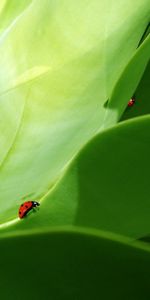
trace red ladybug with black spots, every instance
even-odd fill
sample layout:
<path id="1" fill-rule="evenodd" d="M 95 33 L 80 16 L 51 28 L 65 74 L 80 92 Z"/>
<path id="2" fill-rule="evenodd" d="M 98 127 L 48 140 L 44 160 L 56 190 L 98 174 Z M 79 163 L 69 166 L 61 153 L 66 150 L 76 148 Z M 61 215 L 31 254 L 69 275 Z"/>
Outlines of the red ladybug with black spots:
<path id="1" fill-rule="evenodd" d="M 34 208 L 39 206 L 41 204 L 35 201 L 27 201 L 22 204 L 21 205 L 19 209 L 19 218 L 21 219 L 25 217 L 29 211 L 30 211 Z"/>

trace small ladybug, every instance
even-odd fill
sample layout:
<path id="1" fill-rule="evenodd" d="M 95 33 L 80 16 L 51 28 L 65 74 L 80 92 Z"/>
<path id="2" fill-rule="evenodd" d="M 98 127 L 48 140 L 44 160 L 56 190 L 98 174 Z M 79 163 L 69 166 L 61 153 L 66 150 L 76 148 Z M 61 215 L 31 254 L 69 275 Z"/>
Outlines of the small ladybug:
<path id="1" fill-rule="evenodd" d="M 135 99 L 133 98 L 131 98 L 128 103 L 128 107 L 130 107 L 134 105 L 135 101 Z"/>
<path id="2" fill-rule="evenodd" d="M 24 202 L 23 205 L 22 203 L 19 209 L 19 218 L 21 219 L 25 217 L 29 211 L 30 211 L 34 208 L 40 205 L 41 204 L 35 201 L 26 201 L 28 202 Z"/>

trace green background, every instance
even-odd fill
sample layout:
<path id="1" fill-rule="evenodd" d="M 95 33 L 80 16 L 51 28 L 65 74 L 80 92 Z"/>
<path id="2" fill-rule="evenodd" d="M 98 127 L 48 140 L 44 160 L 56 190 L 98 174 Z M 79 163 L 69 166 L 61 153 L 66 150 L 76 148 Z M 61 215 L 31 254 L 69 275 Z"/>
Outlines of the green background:
<path id="1" fill-rule="evenodd" d="M 129 299 L 134 300 L 149 299 L 150 253 L 148 238 L 150 230 L 149 211 L 150 188 L 149 183 L 150 109 L 149 98 L 150 92 L 149 81 L 150 67 L 149 60 L 150 52 L 149 21 L 150 9 L 149 0 L 125 1 L 102 1 L 42 0 L 24 0 L 20 2 L 16 0 L 3 0 L 0 4 L 0 256 L 0 294 L 2 299 L 40 299 L 65 300 L 92 299 Z M 35 212 L 31 211 L 22 221 L 17 217 L 20 204 L 26 200 L 39 201 L 41 207 Z M 127 106 L 129 99 L 135 94 L 135 104 L 131 107 Z"/>

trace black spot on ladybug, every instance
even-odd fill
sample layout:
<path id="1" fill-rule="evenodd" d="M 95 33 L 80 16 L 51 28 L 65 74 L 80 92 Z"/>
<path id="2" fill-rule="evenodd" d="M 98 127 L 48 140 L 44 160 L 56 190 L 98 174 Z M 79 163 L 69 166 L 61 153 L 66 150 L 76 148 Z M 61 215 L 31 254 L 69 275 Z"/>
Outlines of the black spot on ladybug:
<path id="1" fill-rule="evenodd" d="M 25 208 L 28 208 L 27 204 L 26 206 L 25 204 Z"/>

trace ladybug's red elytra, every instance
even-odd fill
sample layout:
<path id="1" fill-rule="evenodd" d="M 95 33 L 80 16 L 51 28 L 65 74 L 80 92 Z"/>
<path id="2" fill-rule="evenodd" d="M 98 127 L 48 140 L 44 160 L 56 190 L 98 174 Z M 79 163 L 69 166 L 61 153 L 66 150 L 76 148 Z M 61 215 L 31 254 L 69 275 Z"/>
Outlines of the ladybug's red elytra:
<path id="1" fill-rule="evenodd" d="M 21 219 L 25 217 L 29 211 L 30 211 L 35 207 L 39 206 L 41 204 L 35 201 L 27 201 L 25 202 L 24 203 L 20 205 L 19 212 L 19 218 Z"/>
<path id="2" fill-rule="evenodd" d="M 128 103 L 128 107 L 130 107 L 134 105 L 135 101 L 135 99 L 133 98 L 131 98 Z"/>

